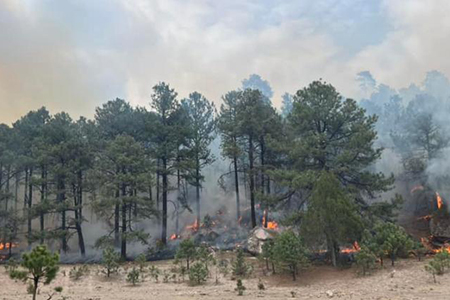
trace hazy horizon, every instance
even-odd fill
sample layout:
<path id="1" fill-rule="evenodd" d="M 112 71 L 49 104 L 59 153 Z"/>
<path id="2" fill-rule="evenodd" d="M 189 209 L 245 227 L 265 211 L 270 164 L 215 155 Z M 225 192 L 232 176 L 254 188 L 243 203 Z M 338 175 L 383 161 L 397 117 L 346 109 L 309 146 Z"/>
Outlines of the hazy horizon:
<path id="1" fill-rule="evenodd" d="M 198 91 L 217 104 L 224 93 L 241 86 L 241 80 L 255 73 L 269 82 L 274 92 L 273 102 L 276 107 L 280 106 L 282 93 L 292 93 L 319 78 L 331 83 L 345 96 L 358 99 L 363 96 L 356 78 L 358 73 L 368 70 L 377 81 L 398 89 L 408 87 L 410 83 L 421 84 L 429 70 L 437 70 L 450 77 L 450 63 L 443 59 L 450 47 L 446 38 L 450 32 L 450 23 L 445 12 L 450 9 L 450 1 L 335 1 L 327 0 L 300 2 L 292 0 L 282 1 L 232 1 L 128 0 L 66 1 L 4 0 L 0 4 L 0 36 L 3 41 L 0 46 L 0 122 L 9 124 L 30 110 L 45 106 L 53 113 L 65 110 L 76 118 L 80 115 L 92 117 L 95 107 L 117 97 L 125 99 L 134 105 L 148 105 L 152 86 L 161 81 L 169 82 L 183 98 L 193 91 Z"/>

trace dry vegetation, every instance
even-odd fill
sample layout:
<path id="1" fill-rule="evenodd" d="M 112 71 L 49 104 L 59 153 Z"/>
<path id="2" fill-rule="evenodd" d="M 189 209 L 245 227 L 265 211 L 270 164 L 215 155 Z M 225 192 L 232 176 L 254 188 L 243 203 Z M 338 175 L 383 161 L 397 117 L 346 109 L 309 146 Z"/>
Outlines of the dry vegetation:
<path id="1" fill-rule="evenodd" d="M 421 262 L 412 259 L 399 261 L 395 268 L 389 267 L 375 272 L 370 276 L 363 277 L 359 276 L 354 268 L 340 270 L 327 266 L 313 266 L 302 273 L 294 283 L 289 275 L 281 275 L 263 276 L 262 271 L 263 267 L 259 261 L 253 258 L 246 258 L 255 266 L 253 275 L 249 278 L 242 280 L 246 288 L 243 296 L 237 296 L 236 289 L 236 281 L 231 279 L 229 274 L 225 279 L 221 276 L 217 285 L 213 276 L 202 286 L 192 286 L 185 282 L 174 282 L 164 283 L 162 277 L 157 284 L 154 279 L 149 276 L 142 282 L 135 286 L 126 281 L 126 274 L 136 265 L 130 264 L 122 266 L 120 272 L 108 279 L 101 272 L 102 267 L 98 265 L 89 265 L 89 274 L 77 280 L 70 279 L 69 274 L 74 265 L 63 265 L 56 279 L 48 286 L 42 287 L 38 299 L 47 299 L 46 295 L 56 286 L 64 287 L 62 294 L 52 299 L 60 299 L 95 300 L 104 300 L 175 299 L 215 299 L 255 299 L 259 298 L 276 299 L 308 299 L 327 299 L 331 298 L 348 299 L 449 299 L 450 285 L 446 284 L 450 278 L 450 274 L 439 275 L 437 284 L 433 283 L 433 278 L 423 269 L 429 258 Z M 8 278 L 8 274 L 2 270 L 0 277 L 1 288 L 0 293 L 0 300 L 19 300 L 31 298 L 26 293 L 26 289 L 21 282 L 15 282 Z M 149 264 L 167 271 L 174 266 L 172 261 L 162 261 Z M 259 278 L 264 283 L 265 290 L 258 289 Z"/>

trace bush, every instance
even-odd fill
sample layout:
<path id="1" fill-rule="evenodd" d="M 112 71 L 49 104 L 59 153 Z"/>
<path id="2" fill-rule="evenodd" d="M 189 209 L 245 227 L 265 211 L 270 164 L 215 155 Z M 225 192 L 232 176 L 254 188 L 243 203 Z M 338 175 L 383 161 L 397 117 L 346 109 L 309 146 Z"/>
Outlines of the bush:
<path id="1" fill-rule="evenodd" d="M 78 267 L 74 266 L 69 272 L 69 276 L 72 280 L 76 281 L 89 274 L 89 269 L 87 265 L 83 265 Z"/>
<path id="2" fill-rule="evenodd" d="M 207 280 L 208 272 L 205 265 L 203 263 L 197 262 L 189 269 L 189 279 L 191 284 L 194 285 L 199 285 L 206 281 Z"/>
<path id="3" fill-rule="evenodd" d="M 104 269 L 103 273 L 107 275 L 108 279 L 112 273 L 116 273 L 118 271 L 120 258 L 120 254 L 115 252 L 113 248 L 111 247 L 107 247 L 103 252 L 102 263 L 104 267 Z"/>
<path id="4" fill-rule="evenodd" d="M 197 251 L 196 246 L 192 239 L 186 239 L 181 242 L 176 254 L 176 258 L 177 260 L 184 259 L 186 260 L 186 265 L 188 271 L 190 268 L 190 262 L 195 258 Z"/>
<path id="5" fill-rule="evenodd" d="M 377 224 L 374 228 L 374 235 L 367 233 L 363 241 L 363 245 L 367 246 L 371 252 L 378 256 L 383 266 L 383 259 L 386 254 L 391 260 L 391 264 L 393 267 L 398 256 L 406 256 L 412 249 L 414 245 L 413 241 L 407 234 L 403 228 L 393 223 L 386 222 Z"/>
<path id="6" fill-rule="evenodd" d="M 426 254 L 428 250 L 425 247 L 421 242 L 416 242 L 418 243 L 415 243 L 413 250 L 416 257 L 417 257 L 418 261 L 421 261 L 422 257 Z"/>
<path id="7" fill-rule="evenodd" d="M 355 256 L 356 262 L 361 271 L 363 276 L 365 276 L 368 271 L 374 268 L 376 261 L 376 256 L 365 246 L 364 246 L 359 250 L 361 251 L 357 252 Z"/>
<path id="8" fill-rule="evenodd" d="M 432 274 L 434 282 L 436 283 L 436 275 L 443 275 L 445 272 L 446 268 L 450 268 L 450 254 L 446 251 L 444 249 L 444 251 L 437 253 L 431 261 L 425 266 L 425 270 L 431 274 Z"/>
<path id="9" fill-rule="evenodd" d="M 159 280 L 159 276 L 161 273 L 160 269 L 156 267 L 153 264 L 150 268 L 150 275 L 153 279 L 154 277 L 155 282 L 158 282 Z"/>
<path id="10" fill-rule="evenodd" d="M 265 290 L 265 286 L 261 279 L 259 279 L 257 287 L 258 287 L 258 290 Z"/>
<path id="11" fill-rule="evenodd" d="M 146 254 L 141 254 L 137 256 L 135 260 L 139 267 L 139 271 L 142 272 L 143 272 L 147 264 L 147 259 L 145 255 Z"/>
<path id="12" fill-rule="evenodd" d="M 39 284 L 43 281 L 44 285 L 51 283 L 56 276 L 59 270 L 58 264 L 59 260 L 58 254 L 51 254 L 44 245 L 38 245 L 29 253 L 23 254 L 22 258 L 23 260 L 20 265 L 22 269 L 16 268 L 10 271 L 9 275 L 13 279 L 19 279 L 25 282 L 31 280 L 28 290 L 33 296 L 32 300 L 35 300 Z"/>
<path id="13" fill-rule="evenodd" d="M 299 269 L 305 267 L 309 264 L 308 260 L 306 256 L 306 250 L 304 246 L 303 242 L 300 237 L 296 235 L 293 231 L 285 231 L 279 235 L 275 238 L 273 248 L 273 252 L 274 258 L 278 265 L 279 265 L 290 271 L 293 277 L 294 282 Z"/>
<path id="14" fill-rule="evenodd" d="M 237 255 L 235 260 L 232 266 L 232 275 L 240 277 L 244 277 L 249 275 L 251 271 L 251 267 L 247 264 L 246 265 L 244 253 L 242 249 L 238 249 Z"/>
<path id="15" fill-rule="evenodd" d="M 243 284 L 242 280 L 240 279 L 238 279 L 237 282 L 237 287 L 235 289 L 236 292 L 237 290 L 238 296 L 242 296 L 244 292 L 246 289 L 246 288 Z"/>
<path id="16" fill-rule="evenodd" d="M 140 274 L 141 276 L 139 269 L 136 269 L 134 266 L 131 271 L 127 274 L 127 282 L 132 283 L 133 287 L 134 286 L 140 281 Z"/>

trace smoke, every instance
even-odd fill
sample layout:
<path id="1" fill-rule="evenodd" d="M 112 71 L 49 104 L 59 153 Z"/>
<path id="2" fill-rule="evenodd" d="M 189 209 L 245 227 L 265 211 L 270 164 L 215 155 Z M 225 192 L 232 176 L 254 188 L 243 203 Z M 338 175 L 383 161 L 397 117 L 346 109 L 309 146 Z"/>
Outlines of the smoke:
<path id="1" fill-rule="evenodd" d="M 409 83 L 406 88 L 395 89 L 382 83 L 377 82 L 369 71 L 359 73 L 357 79 L 360 83 L 360 87 L 363 93 L 372 90 L 368 97 L 359 101 L 369 114 L 377 114 L 379 118 L 376 128 L 378 135 L 377 145 L 385 148 L 380 161 L 376 164 L 375 169 L 388 175 L 392 173 L 397 177 L 394 191 L 402 194 L 406 200 L 411 199 L 410 188 L 418 183 L 417 180 L 424 181 L 429 188 L 440 192 L 446 202 L 450 197 L 449 181 L 450 163 L 450 141 L 448 117 L 450 113 L 450 81 L 443 73 L 434 70 L 427 73 L 424 79 L 418 83 Z M 423 178 L 412 178 L 406 174 L 403 158 L 407 150 L 410 155 L 425 158 L 425 170 Z M 429 152 L 419 146 L 425 142 L 425 129 L 430 130 L 428 138 L 432 140 L 432 156 L 428 158 Z"/>

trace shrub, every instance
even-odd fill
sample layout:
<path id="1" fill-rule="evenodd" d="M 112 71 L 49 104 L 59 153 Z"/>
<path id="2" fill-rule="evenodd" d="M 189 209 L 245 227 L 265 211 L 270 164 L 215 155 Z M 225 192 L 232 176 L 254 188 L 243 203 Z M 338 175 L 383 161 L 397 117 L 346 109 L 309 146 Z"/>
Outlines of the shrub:
<path id="1" fill-rule="evenodd" d="M 416 257 L 417 257 L 418 261 L 421 261 L 422 257 L 426 254 L 428 250 L 426 248 L 421 242 L 416 242 L 418 243 L 415 243 L 413 250 Z"/>
<path id="2" fill-rule="evenodd" d="M 244 292 L 246 289 L 246 288 L 243 284 L 242 280 L 240 279 L 238 279 L 237 282 L 237 287 L 235 289 L 236 292 L 237 290 L 238 296 L 242 296 Z"/>
<path id="3" fill-rule="evenodd" d="M 355 254 L 356 263 L 360 269 L 362 273 L 364 277 L 368 271 L 374 268 L 376 261 L 376 256 L 365 246 L 364 246 Z"/>
<path id="4" fill-rule="evenodd" d="M 258 287 L 258 290 L 265 290 L 265 286 L 261 279 L 259 279 L 257 287 Z"/>
<path id="5" fill-rule="evenodd" d="M 114 251 L 115 250 L 111 247 L 107 247 L 103 252 L 102 263 L 104 267 L 104 269 L 103 273 L 107 275 L 108 279 L 112 273 L 116 273 L 118 271 L 120 258 L 120 254 Z"/>
<path id="6" fill-rule="evenodd" d="M 158 268 L 153 265 L 150 268 L 150 275 L 153 279 L 154 277 L 155 282 L 158 282 L 159 280 L 159 276 L 161 272 L 159 268 Z"/>
<path id="7" fill-rule="evenodd" d="M 127 274 L 127 282 L 131 283 L 134 287 L 140 280 L 140 270 L 133 267 L 131 271 Z"/>
<path id="8" fill-rule="evenodd" d="M 295 281 L 298 270 L 307 266 L 308 262 L 306 255 L 306 250 L 304 246 L 303 242 L 300 237 L 296 235 L 293 231 L 285 231 L 277 236 L 274 241 L 273 252 L 274 258 L 278 265 L 279 265 L 290 271 L 293 277 L 294 282 Z"/>
<path id="9" fill-rule="evenodd" d="M 232 266 L 232 275 L 240 277 L 244 277 L 249 275 L 251 271 L 251 268 L 245 261 L 244 253 L 242 249 L 238 249 L 237 255 L 235 260 Z"/>
<path id="10" fill-rule="evenodd" d="M 80 279 L 84 276 L 89 274 L 89 269 L 87 265 L 83 265 L 78 267 L 74 266 L 69 272 L 69 276 L 72 280 L 76 281 Z"/>
<path id="11" fill-rule="evenodd" d="M 24 282 L 31 281 L 28 290 L 33 296 L 32 300 L 35 300 L 39 284 L 43 281 L 44 285 L 51 283 L 56 276 L 59 270 L 58 264 L 59 260 L 58 254 L 51 254 L 44 245 L 38 245 L 29 253 L 23 254 L 22 258 L 23 260 L 20 265 L 21 269 L 18 268 L 11 270 L 9 274 L 12 279 L 19 279 Z"/>
<path id="12" fill-rule="evenodd" d="M 145 255 L 145 254 L 141 253 L 143 254 L 138 255 L 135 260 L 139 267 L 139 271 L 142 272 L 143 272 L 147 264 L 147 259 Z"/>
<path id="13" fill-rule="evenodd" d="M 208 271 L 203 263 L 197 262 L 189 269 L 189 279 L 191 284 L 194 285 L 199 285 L 206 281 L 208 275 Z"/>
<path id="14" fill-rule="evenodd" d="M 185 259 L 186 261 L 186 265 L 188 271 L 190 268 L 190 263 L 195 257 L 197 252 L 196 251 L 196 246 L 192 239 L 186 239 L 181 242 L 176 254 L 176 259 Z"/>

